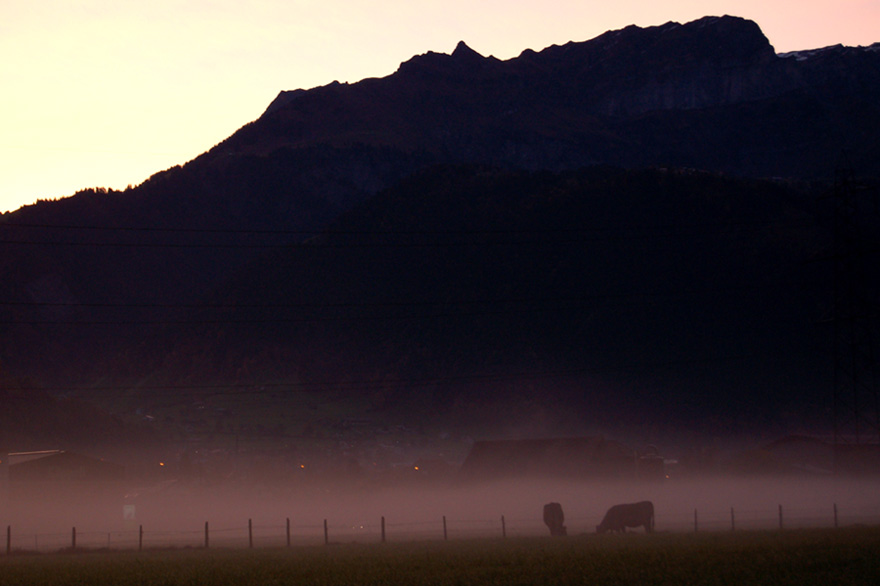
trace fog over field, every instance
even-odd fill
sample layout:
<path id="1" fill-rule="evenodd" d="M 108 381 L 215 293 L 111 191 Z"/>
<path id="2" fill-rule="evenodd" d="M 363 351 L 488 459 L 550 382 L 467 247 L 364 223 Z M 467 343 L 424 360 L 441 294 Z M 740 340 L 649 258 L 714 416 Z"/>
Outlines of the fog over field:
<path id="1" fill-rule="evenodd" d="M 243 526 L 249 517 L 257 524 L 277 524 L 288 516 L 295 525 L 320 526 L 324 519 L 336 526 L 367 524 L 377 526 L 384 515 L 389 524 L 440 523 L 444 515 L 450 523 L 499 522 L 503 514 L 509 529 L 544 532 L 541 509 L 548 501 L 562 504 L 570 534 L 593 532 L 609 506 L 619 503 L 650 500 L 655 504 L 657 530 L 682 530 L 692 528 L 694 508 L 699 510 L 708 528 L 717 523 L 721 529 L 729 527 L 729 511 L 731 507 L 740 512 L 744 527 L 750 517 L 755 525 L 775 526 L 780 503 L 790 517 L 791 526 L 814 523 L 832 525 L 834 503 L 850 522 L 880 521 L 879 482 L 872 480 L 769 478 L 708 478 L 645 484 L 626 482 L 555 482 L 547 480 L 527 480 L 500 482 L 482 485 L 439 488 L 421 487 L 360 490 L 354 487 L 332 486 L 299 494 L 277 487 L 273 494 L 262 491 L 227 491 L 194 495 L 158 508 L 154 523 L 168 529 L 197 529 L 207 520 L 216 521 L 217 526 Z"/>
<path id="2" fill-rule="evenodd" d="M 76 526 L 82 547 L 89 547 L 89 538 L 105 546 L 112 538 L 123 547 L 134 547 L 138 527 L 143 527 L 148 545 L 200 546 L 206 521 L 210 524 L 213 545 L 246 546 L 248 521 L 252 522 L 258 545 L 282 545 L 288 518 L 294 544 L 323 543 L 326 519 L 329 542 L 378 542 L 384 516 L 388 541 L 442 540 L 445 519 L 448 539 L 456 540 L 487 536 L 550 535 L 542 520 L 543 505 L 554 501 L 562 504 L 568 535 L 592 534 L 608 508 L 614 504 L 651 500 L 655 507 L 655 530 L 661 532 L 689 532 L 695 530 L 695 511 L 700 532 L 778 528 L 781 505 L 784 528 L 843 526 L 880 523 L 880 478 L 855 479 L 807 477 L 724 477 L 718 476 L 647 482 L 635 481 L 522 479 L 476 484 L 435 486 L 421 482 L 404 481 L 398 486 L 369 486 L 355 482 L 318 482 L 306 486 L 278 485 L 206 487 L 164 485 L 124 501 L 137 504 L 135 517 L 123 520 L 123 501 L 102 509 L 100 503 L 51 506 L 39 497 L 17 503 L 0 517 L 3 525 L 12 526 L 13 547 L 27 549 L 50 543 L 69 545 L 71 528 Z"/>
<path id="3" fill-rule="evenodd" d="M 98 186 L 46 201 L 0 216 L 0 527 L 8 527 L 7 549 L 46 551 L 81 548 L 181 547 L 270 545 L 357 541 L 464 539 L 490 536 L 549 536 L 543 506 L 560 503 L 569 536 L 591 534 L 613 504 L 652 501 L 657 532 L 719 531 L 880 524 L 880 418 L 876 388 L 880 231 L 880 44 L 779 54 L 756 22 L 733 16 L 708 16 L 692 22 L 629 27 L 500 60 L 459 42 L 451 53 L 409 53 L 387 77 L 280 91 L 259 116 L 204 153 L 121 191 Z"/>

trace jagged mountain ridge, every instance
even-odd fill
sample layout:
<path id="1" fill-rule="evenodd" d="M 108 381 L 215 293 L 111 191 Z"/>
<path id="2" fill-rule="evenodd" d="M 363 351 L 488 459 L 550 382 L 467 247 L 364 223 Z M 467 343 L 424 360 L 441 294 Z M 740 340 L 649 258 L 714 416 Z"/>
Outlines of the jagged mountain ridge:
<path id="1" fill-rule="evenodd" d="M 878 45 L 866 48 L 830 48 L 810 54 L 777 55 L 755 23 L 732 17 L 712 17 L 684 25 L 674 23 L 642 29 L 634 26 L 606 33 L 590 41 L 550 47 L 540 52 L 527 51 L 508 62 L 481 56 L 461 42 L 451 55 L 429 53 L 412 58 L 387 78 L 281 93 L 258 121 L 237 133 L 223 146 L 244 152 L 266 148 L 266 136 L 274 146 L 318 140 L 341 144 L 357 142 L 427 150 L 447 158 L 481 158 L 487 162 L 539 168 L 601 163 L 629 166 L 658 163 L 718 170 L 742 175 L 827 177 L 827 172 L 807 141 L 824 143 L 826 160 L 834 158 L 842 147 L 856 150 L 869 145 L 846 135 L 859 129 L 857 112 L 838 111 L 827 101 L 840 99 L 840 93 L 851 95 L 857 106 L 872 111 L 869 98 L 880 90 Z M 744 124 L 779 132 L 769 149 L 761 135 L 732 137 L 729 130 Z M 835 117 L 833 124 L 797 135 L 791 128 L 804 124 L 804 116 Z M 659 136 L 651 126 L 667 119 L 674 121 L 661 135 L 665 140 L 648 151 L 649 144 Z M 773 149 L 800 152 L 809 162 L 800 164 L 773 154 Z M 699 151 L 724 152 L 724 160 L 701 157 Z M 800 106 L 789 113 L 777 101 L 781 98 Z M 682 124 L 682 117 L 695 116 L 701 124 Z M 717 138 L 721 118 L 731 119 Z M 859 162 L 873 160 L 866 152 L 859 155 Z M 682 144 L 697 144 L 699 149 L 687 150 Z"/>
<path id="2" fill-rule="evenodd" d="M 483 164 L 516 172 L 520 169 L 563 171 L 602 163 L 623 167 L 687 167 L 744 176 L 820 179 L 832 176 L 839 151 L 847 148 L 852 166 L 862 174 L 880 174 L 877 140 L 880 118 L 877 45 L 867 48 L 830 48 L 808 54 L 777 55 L 756 24 L 734 17 L 710 18 L 690 23 L 611 31 L 595 39 L 526 52 L 508 62 L 481 56 L 461 42 L 451 55 L 431 53 L 411 58 L 389 77 L 280 93 L 263 115 L 197 159 L 157 174 L 131 191 L 105 193 L 88 190 L 71 198 L 29 206 L 2 218 L 4 238 L 32 243 L 10 245 L 0 265 L 7 278 L 0 286 L 5 330 L 0 343 L 5 371 L 47 381 L 92 381 L 110 374 L 120 380 L 137 380 L 164 368 L 163 377 L 196 376 L 176 366 L 193 364 L 185 354 L 200 351 L 198 339 L 166 324 L 189 320 L 208 295 L 223 295 L 226 280 L 260 260 L 269 247 L 291 245 L 315 236 L 341 216 L 416 173 L 439 164 Z M 226 362 L 207 360 L 198 376 L 210 376 L 212 365 Z M 61 225 L 99 228 L 95 231 L 57 229 Z"/>

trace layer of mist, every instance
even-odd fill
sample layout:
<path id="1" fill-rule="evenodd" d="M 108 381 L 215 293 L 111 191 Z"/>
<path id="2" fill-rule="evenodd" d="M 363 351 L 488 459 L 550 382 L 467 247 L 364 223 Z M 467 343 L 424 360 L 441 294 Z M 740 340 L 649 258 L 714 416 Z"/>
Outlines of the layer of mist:
<path id="1" fill-rule="evenodd" d="M 715 531 L 775 528 L 824 527 L 880 523 L 880 478 L 847 479 L 831 477 L 725 477 L 715 476 L 650 482 L 590 480 L 577 481 L 531 480 L 522 479 L 463 486 L 438 486 L 408 482 L 399 486 L 365 487 L 346 482 L 316 484 L 294 488 L 288 485 L 228 486 L 220 488 L 186 487 L 169 482 L 125 499 L 71 499 L 67 503 L 47 502 L 44 496 L 20 497 L 3 508 L 0 523 L 11 528 L 19 543 L 22 535 L 35 535 L 19 546 L 31 546 L 40 534 L 65 535 L 74 527 L 84 533 L 101 533 L 136 532 L 140 526 L 153 537 L 153 545 L 171 545 L 188 536 L 189 543 L 199 543 L 206 521 L 219 536 L 244 535 L 249 519 L 262 535 L 273 534 L 279 544 L 283 538 L 285 521 L 289 519 L 297 543 L 322 543 L 325 520 L 331 541 L 378 541 L 382 518 L 387 521 L 388 540 L 443 539 L 442 526 L 445 519 L 450 540 L 495 535 L 549 535 L 541 519 L 544 504 L 558 501 L 563 507 L 568 535 L 592 534 L 608 508 L 615 504 L 648 500 L 655 504 L 655 531 L 664 532 Z M 130 518 L 123 519 L 123 508 L 127 503 Z"/>

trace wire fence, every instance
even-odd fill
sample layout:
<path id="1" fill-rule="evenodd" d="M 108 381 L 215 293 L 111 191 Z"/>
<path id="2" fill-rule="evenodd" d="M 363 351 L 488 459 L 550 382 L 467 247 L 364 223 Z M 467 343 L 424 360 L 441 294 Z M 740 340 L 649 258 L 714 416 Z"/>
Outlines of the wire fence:
<path id="1" fill-rule="evenodd" d="M 250 519 L 238 526 L 213 526 L 208 522 L 188 530 L 154 530 L 140 524 L 125 531 L 77 531 L 76 527 L 56 532 L 29 532 L 23 527 L 6 526 L 5 554 L 10 555 L 33 552 L 40 553 L 77 550 L 137 550 L 188 548 L 276 548 L 346 543 L 399 542 L 519 537 L 549 535 L 547 527 L 540 518 L 509 518 L 503 515 L 497 518 L 461 519 L 446 516 L 430 520 L 393 522 L 381 517 L 370 523 L 323 520 L 323 524 L 294 524 L 287 518 L 276 524 L 256 524 Z M 880 525 L 880 506 L 853 510 L 840 510 L 836 504 L 829 504 L 827 508 L 786 508 L 782 505 L 772 508 L 750 509 L 694 509 L 690 515 L 677 512 L 655 514 L 654 531 L 673 533 L 827 528 L 857 525 Z M 601 517 L 577 517 L 566 520 L 569 535 L 593 533 Z"/>

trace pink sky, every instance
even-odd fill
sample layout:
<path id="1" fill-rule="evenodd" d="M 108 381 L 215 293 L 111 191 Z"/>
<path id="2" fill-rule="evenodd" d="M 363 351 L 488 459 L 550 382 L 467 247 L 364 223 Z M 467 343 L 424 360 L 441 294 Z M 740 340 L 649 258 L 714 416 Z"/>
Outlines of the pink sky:
<path id="1" fill-rule="evenodd" d="M 0 213 L 42 199 L 65 197 L 84 187 L 105 186 L 119 189 L 141 182 L 153 173 L 194 158 L 258 116 L 279 91 L 388 75 L 409 57 L 429 51 L 450 53 L 460 39 L 480 53 L 508 60 L 527 48 L 539 50 L 552 44 L 588 40 L 604 32 L 633 24 L 652 27 L 669 21 L 686 22 L 708 15 L 730 14 L 756 20 L 778 52 L 817 48 L 834 44 L 865 45 L 880 41 L 880 0 L 739 0 L 671 0 L 662 3 L 643 0 L 592 1 L 454 0 L 346 2 L 331 0 L 154 0 L 134 3 L 114 0 L 2 0 L 0 16 Z"/>

